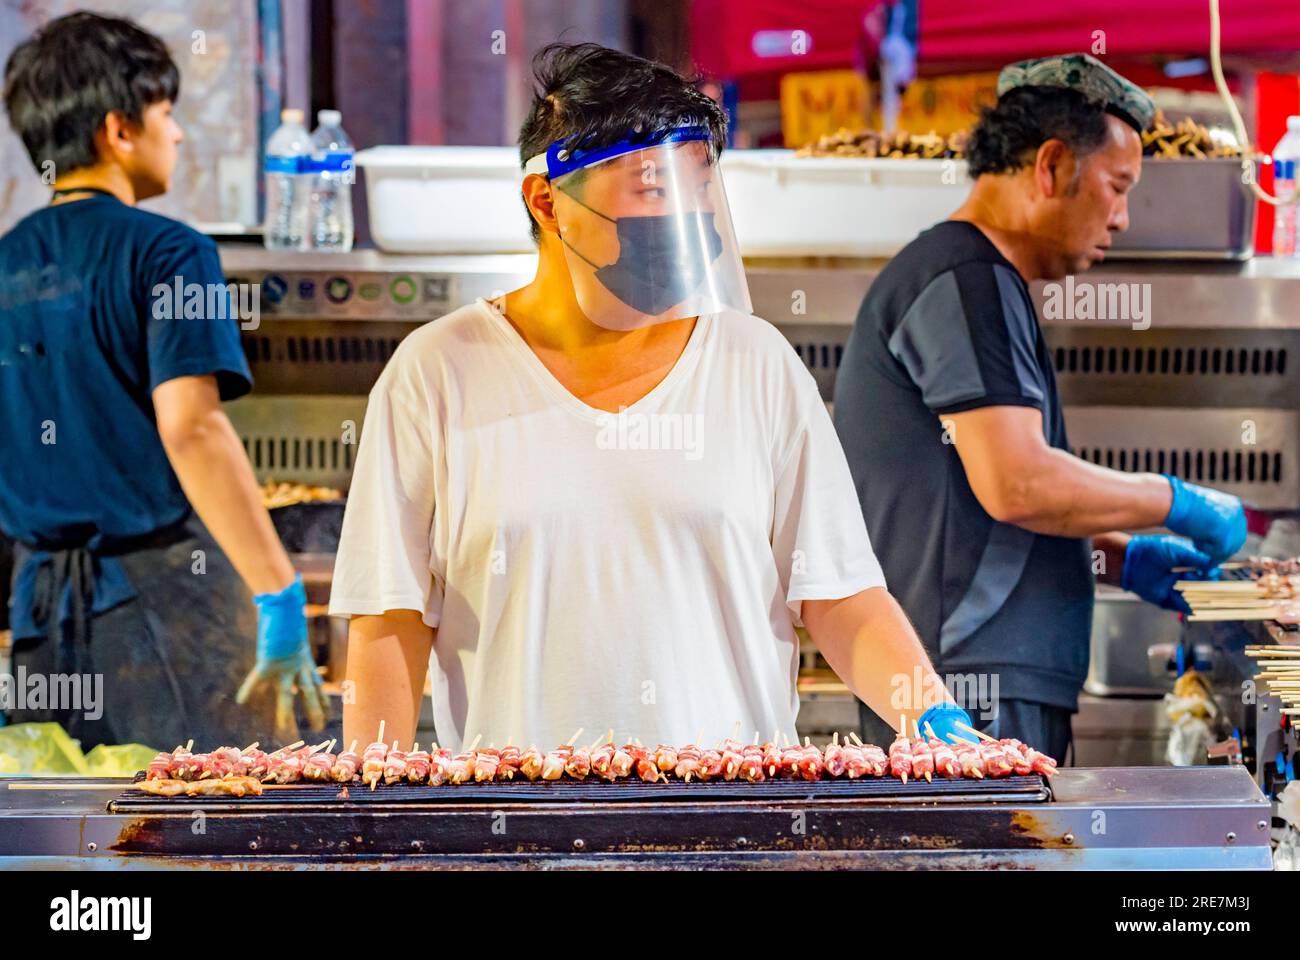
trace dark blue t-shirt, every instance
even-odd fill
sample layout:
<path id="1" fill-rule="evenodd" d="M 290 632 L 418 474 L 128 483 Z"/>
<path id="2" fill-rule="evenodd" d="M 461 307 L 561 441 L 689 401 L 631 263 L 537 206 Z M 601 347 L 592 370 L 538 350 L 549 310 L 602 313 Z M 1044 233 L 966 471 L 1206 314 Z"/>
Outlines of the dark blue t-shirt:
<path id="1" fill-rule="evenodd" d="M 166 457 L 157 428 L 151 393 L 159 384 L 184 375 L 216 375 L 223 400 L 239 396 L 251 389 L 251 375 L 240 345 L 238 320 L 224 291 L 220 262 L 213 242 L 182 223 L 128 206 L 106 195 L 36 210 L 0 239 L 0 434 L 0 527 L 8 536 L 45 551 L 83 546 L 100 553 L 129 550 L 133 542 L 187 518 L 191 508 Z"/>
<path id="2" fill-rule="evenodd" d="M 1000 698 L 1034 701 L 1073 710 L 1087 672 L 1094 589 L 1088 539 L 1046 536 L 992 519 L 975 496 L 944 420 L 945 415 L 991 406 L 1022 406 L 1041 410 L 1045 441 L 1055 449 L 1070 449 L 1053 369 L 1028 288 L 1016 270 L 975 225 L 950 220 L 925 231 L 895 257 L 872 283 L 858 316 L 837 375 L 834 400 L 834 422 L 850 466 L 872 540 L 890 588 L 911 619 L 939 672 L 967 678 L 997 677 Z"/>

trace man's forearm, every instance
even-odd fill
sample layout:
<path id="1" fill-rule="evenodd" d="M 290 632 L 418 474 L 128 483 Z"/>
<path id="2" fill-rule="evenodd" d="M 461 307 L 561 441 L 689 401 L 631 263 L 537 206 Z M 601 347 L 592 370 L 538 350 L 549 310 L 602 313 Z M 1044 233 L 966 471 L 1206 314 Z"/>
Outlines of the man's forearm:
<path id="1" fill-rule="evenodd" d="M 415 611 L 389 611 L 382 615 L 353 617 L 350 624 L 345 681 L 348 685 L 344 699 L 344 744 L 351 744 L 354 739 L 363 747 L 374 740 L 382 720 L 386 742 L 399 741 L 409 746 L 414 739 L 434 632 Z"/>
<path id="2" fill-rule="evenodd" d="M 1034 470 L 1010 481 L 1015 490 L 1008 513 L 999 518 L 1037 533 L 1068 537 L 1093 536 L 1119 530 L 1161 526 L 1168 515 L 1172 499 L 1172 490 L 1168 480 L 1157 474 L 1131 474 L 1097 466 L 1061 450 L 1047 450 Z"/>
<path id="3" fill-rule="evenodd" d="M 940 677 L 936 674 L 915 631 L 895 599 L 883 588 L 873 588 L 840 600 L 803 601 L 801 618 L 830 666 L 855 695 L 897 730 L 902 716 L 910 727 L 930 705 L 951 699 Z"/>
<path id="4" fill-rule="evenodd" d="M 278 592 L 294 580 L 294 571 L 262 500 L 262 494 L 239 438 L 223 410 L 215 409 L 206 414 L 181 436 L 164 437 L 164 445 L 170 462 L 190 503 L 251 591 L 256 594 Z"/>

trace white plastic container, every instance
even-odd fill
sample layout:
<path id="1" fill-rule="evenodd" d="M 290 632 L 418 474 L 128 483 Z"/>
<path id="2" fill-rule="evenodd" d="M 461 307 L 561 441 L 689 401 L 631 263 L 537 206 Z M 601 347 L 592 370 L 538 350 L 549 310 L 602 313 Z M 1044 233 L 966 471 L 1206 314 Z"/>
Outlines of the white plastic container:
<path id="1" fill-rule="evenodd" d="M 879 159 L 827 157 L 796 158 L 790 150 L 735 150 L 722 153 L 725 187 L 742 254 L 749 257 L 806 256 L 891 257 L 923 230 L 950 216 L 963 203 L 971 187 L 964 160 Z"/>
<path id="2" fill-rule="evenodd" d="M 521 197 L 522 172 L 515 147 L 437 146 L 382 146 L 358 152 L 355 163 L 365 171 L 371 239 L 380 249 L 392 253 L 423 254 L 510 253 L 535 251 L 529 232 L 529 218 Z"/>

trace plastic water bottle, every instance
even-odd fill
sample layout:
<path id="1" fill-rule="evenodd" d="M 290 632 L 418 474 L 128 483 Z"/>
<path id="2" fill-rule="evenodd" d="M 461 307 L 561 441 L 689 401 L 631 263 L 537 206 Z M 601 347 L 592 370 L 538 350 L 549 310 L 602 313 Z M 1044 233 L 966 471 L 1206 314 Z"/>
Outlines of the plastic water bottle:
<path id="1" fill-rule="evenodd" d="M 1272 154 L 1274 178 L 1273 192 L 1275 196 L 1283 197 L 1292 195 L 1296 191 L 1300 170 L 1300 116 L 1290 116 L 1287 122 L 1287 132 L 1277 145 Z M 1297 243 L 1297 212 L 1300 202 L 1294 200 L 1290 203 L 1275 207 L 1274 215 L 1273 256 L 1278 257 L 1300 258 L 1300 247 Z"/>
<path id="2" fill-rule="evenodd" d="M 311 246 L 317 250 L 345 252 L 353 248 L 354 228 L 351 192 L 354 175 L 354 148 L 341 126 L 341 113 L 336 110 L 321 110 L 318 114 L 318 126 L 312 137 L 311 169 L 313 174 L 310 204 L 310 218 Z"/>
<path id="3" fill-rule="evenodd" d="M 263 243 L 268 250 L 305 249 L 308 241 L 307 222 L 311 174 L 308 169 L 311 141 L 303 122 L 303 110 L 286 109 L 281 112 L 281 125 L 268 141 L 264 163 L 266 218 Z"/>

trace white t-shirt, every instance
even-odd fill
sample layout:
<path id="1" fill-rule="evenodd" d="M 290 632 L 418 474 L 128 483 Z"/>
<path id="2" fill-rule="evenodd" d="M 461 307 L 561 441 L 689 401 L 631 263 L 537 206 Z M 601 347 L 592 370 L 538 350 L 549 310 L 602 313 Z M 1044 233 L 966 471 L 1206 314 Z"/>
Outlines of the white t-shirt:
<path id="1" fill-rule="evenodd" d="M 738 721 L 743 739 L 793 731 L 797 711 L 798 621 L 802 599 L 838 599 L 885 583 L 871 547 L 847 463 L 814 381 L 782 334 L 765 321 L 733 312 L 701 316 L 674 369 L 650 393 L 618 415 L 592 408 L 564 389 L 506 319 L 480 300 L 420 328 L 403 340 L 370 394 L 335 567 L 330 613 L 345 616 L 414 608 L 437 632 L 431 664 L 437 741 L 451 749 L 480 735 L 483 742 L 558 745 L 581 726 L 593 738 L 612 727 L 617 737 L 680 743 L 729 737 Z"/>

